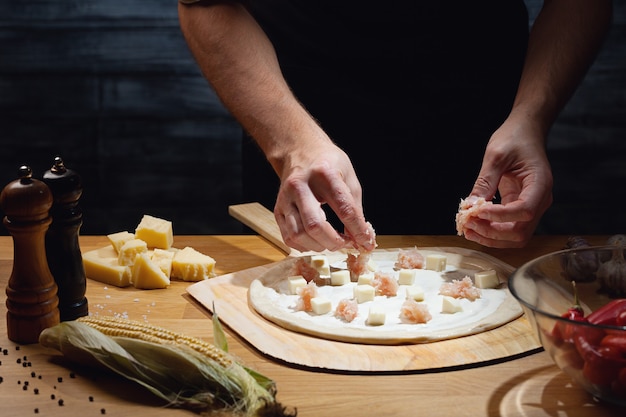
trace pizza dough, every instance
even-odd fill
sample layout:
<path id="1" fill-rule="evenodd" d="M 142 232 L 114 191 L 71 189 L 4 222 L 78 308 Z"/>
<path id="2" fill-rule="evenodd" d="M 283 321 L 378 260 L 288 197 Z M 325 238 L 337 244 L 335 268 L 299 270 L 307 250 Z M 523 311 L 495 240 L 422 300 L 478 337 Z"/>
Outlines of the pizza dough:
<path id="1" fill-rule="evenodd" d="M 249 302 L 254 310 L 266 319 L 286 329 L 330 340 L 368 344 L 383 344 L 426 343 L 480 333 L 509 322 L 521 316 L 522 309 L 506 288 L 506 281 L 512 268 L 486 255 L 460 248 L 418 248 L 425 257 L 432 253 L 443 254 L 447 257 L 447 269 L 442 272 L 420 269 L 416 270 L 415 284 L 423 288 L 432 319 L 425 324 L 413 324 L 401 322 L 399 315 L 400 307 L 406 298 L 406 286 L 401 284 L 396 297 L 376 296 L 374 300 L 359 304 L 359 314 L 351 323 L 334 316 L 335 308 L 341 299 L 353 297 L 354 282 L 340 286 L 319 286 L 318 294 L 331 300 L 331 312 L 321 315 L 295 309 L 299 296 L 289 294 L 288 278 L 292 268 L 298 258 L 289 258 L 283 261 L 252 282 L 248 292 Z M 497 289 L 481 289 L 481 297 L 474 301 L 460 299 L 462 311 L 454 313 L 441 313 L 443 296 L 438 294 L 441 283 L 462 279 L 466 276 L 473 278 L 474 273 L 493 268 L 498 274 L 500 285 Z M 371 256 L 378 270 L 392 272 L 399 250 L 375 250 Z M 374 304 L 386 312 L 385 325 L 373 326 L 367 323 L 369 308 Z M 326 254 L 333 270 L 345 268 L 346 253 L 335 252 Z"/>

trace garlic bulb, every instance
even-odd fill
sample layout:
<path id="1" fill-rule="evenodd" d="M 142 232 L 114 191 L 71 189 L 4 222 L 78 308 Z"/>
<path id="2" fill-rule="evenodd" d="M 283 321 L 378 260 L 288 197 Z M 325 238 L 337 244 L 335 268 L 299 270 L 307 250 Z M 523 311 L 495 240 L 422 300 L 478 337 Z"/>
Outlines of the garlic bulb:
<path id="1" fill-rule="evenodd" d="M 593 251 L 571 251 L 562 258 L 563 277 L 569 281 L 582 282 L 590 282 L 596 280 L 596 273 L 600 264 L 598 257 L 597 252 Z M 590 247 L 589 243 L 582 237 L 578 236 L 571 236 L 568 239 L 564 249 L 568 249 L 585 248 Z"/>
<path id="2" fill-rule="evenodd" d="M 602 290 L 614 296 L 621 297 L 626 295 L 626 261 L 624 258 L 624 246 L 620 245 L 613 249 L 611 259 L 601 264 L 596 275 Z"/>

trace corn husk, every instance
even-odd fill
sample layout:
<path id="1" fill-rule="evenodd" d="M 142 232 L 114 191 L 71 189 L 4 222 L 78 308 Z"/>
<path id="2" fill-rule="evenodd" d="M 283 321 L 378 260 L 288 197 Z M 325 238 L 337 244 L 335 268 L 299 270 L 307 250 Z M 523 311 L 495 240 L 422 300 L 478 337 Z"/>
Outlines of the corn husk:
<path id="1" fill-rule="evenodd" d="M 84 365 L 107 369 L 144 387 L 158 397 L 166 401 L 169 406 L 188 409 L 207 414 L 217 411 L 229 411 L 236 415 L 266 417 L 274 416 L 281 417 L 289 416 L 286 410 L 275 401 L 275 385 L 271 380 L 242 366 L 234 358 L 229 357 L 231 364 L 225 368 L 219 361 L 183 345 L 163 344 L 126 337 L 110 337 L 84 323 L 75 321 L 61 323 L 42 332 L 39 340 L 41 345 L 57 350 L 70 360 Z"/>

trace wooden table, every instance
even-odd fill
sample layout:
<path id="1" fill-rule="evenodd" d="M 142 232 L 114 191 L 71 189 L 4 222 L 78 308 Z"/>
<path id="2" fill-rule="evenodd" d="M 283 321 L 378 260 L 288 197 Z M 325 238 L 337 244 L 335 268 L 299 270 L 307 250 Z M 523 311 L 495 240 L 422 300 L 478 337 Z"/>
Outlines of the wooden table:
<path id="1" fill-rule="evenodd" d="M 230 351 L 251 367 L 276 381 L 279 400 L 283 405 L 297 408 L 299 417 L 322 416 L 334 417 L 365 416 L 456 416 L 623 416 L 626 410 L 596 403 L 556 367 L 545 352 L 535 352 L 515 358 L 452 371 L 385 374 L 358 374 L 302 370 L 267 358 L 227 328 Z M 37 345 L 17 346 L 6 337 L 5 307 L 0 305 L 0 349 L 6 349 L 6 355 L 0 350 L 0 417 L 37 415 L 56 416 L 80 415 L 135 416 L 173 416 L 194 415 L 189 411 L 165 409 L 161 403 L 134 385 L 115 377 L 96 374 L 93 370 L 79 369 Z M 143 291 L 132 288 L 120 289 L 89 280 L 87 294 L 91 313 L 127 315 L 131 319 L 147 321 L 212 341 L 210 314 L 187 294 L 188 283 L 175 282 L 166 290 Z M 259 236 L 175 236 L 175 247 L 191 246 L 217 259 L 217 272 L 222 275 L 285 259 L 285 254 Z M 419 246 L 457 246 L 485 252 L 513 266 L 517 266 L 539 255 L 560 249 L 567 238 L 538 236 L 525 249 L 503 250 L 484 248 L 455 236 L 380 236 L 379 247 L 388 248 Z M 5 288 L 12 269 L 12 239 L 0 236 L 0 287 Z M 105 237 L 82 236 L 81 249 L 85 251 L 109 244 Z M 603 244 L 607 237 L 588 237 L 592 244 Z"/>

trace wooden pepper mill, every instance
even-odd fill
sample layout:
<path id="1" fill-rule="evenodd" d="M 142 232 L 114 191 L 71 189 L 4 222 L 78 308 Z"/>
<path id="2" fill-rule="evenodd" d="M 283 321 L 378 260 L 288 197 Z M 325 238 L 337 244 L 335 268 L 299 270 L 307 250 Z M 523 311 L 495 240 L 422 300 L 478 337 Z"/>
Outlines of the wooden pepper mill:
<path id="1" fill-rule="evenodd" d="M 32 170 L 27 165 L 19 168 L 19 178 L 5 186 L 0 195 L 0 205 L 5 214 L 3 222 L 13 238 L 14 246 L 14 259 L 12 272 L 6 289 L 7 323 L 8 338 L 17 343 L 28 344 L 37 342 L 41 331 L 60 323 L 60 314 L 58 308 L 57 286 L 48 266 L 45 249 L 45 234 L 51 222 L 49 213 L 53 200 L 51 191 L 43 182 L 32 178 Z"/>
<path id="2" fill-rule="evenodd" d="M 45 242 L 46 252 L 49 267 L 58 287 L 59 307 L 61 321 L 70 321 L 88 314 L 88 302 L 85 296 L 86 290 L 86 278 L 79 243 L 79 231 L 82 224 L 82 212 L 78 203 L 82 193 L 82 185 L 80 176 L 74 171 L 66 168 L 62 158 L 57 156 L 52 167 L 44 173 L 43 180 L 52 192 L 53 202 L 50 212 L 52 222 L 46 234 Z"/>

